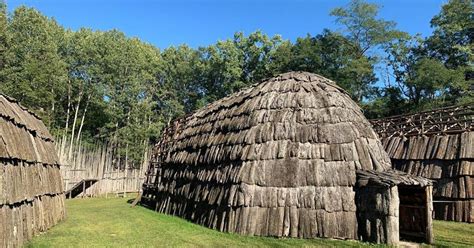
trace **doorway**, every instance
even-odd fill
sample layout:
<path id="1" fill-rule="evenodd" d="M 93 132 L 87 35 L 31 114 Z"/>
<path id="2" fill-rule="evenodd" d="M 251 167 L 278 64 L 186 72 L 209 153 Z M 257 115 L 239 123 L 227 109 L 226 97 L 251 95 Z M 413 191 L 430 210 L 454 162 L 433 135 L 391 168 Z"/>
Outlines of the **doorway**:
<path id="1" fill-rule="evenodd" d="M 412 186 L 398 185 L 399 198 L 400 202 L 399 209 L 399 224 L 400 240 L 430 243 L 431 231 L 431 211 L 432 207 L 429 206 L 431 199 L 426 199 L 431 196 L 426 187 Z"/>

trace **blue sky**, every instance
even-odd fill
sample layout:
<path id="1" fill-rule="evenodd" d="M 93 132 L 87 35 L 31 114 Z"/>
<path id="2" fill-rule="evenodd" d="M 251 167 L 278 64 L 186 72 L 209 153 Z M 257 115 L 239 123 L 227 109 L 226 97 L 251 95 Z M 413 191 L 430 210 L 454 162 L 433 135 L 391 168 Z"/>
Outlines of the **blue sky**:
<path id="1" fill-rule="evenodd" d="M 205 46 L 227 38 L 231 38 L 236 31 L 242 31 L 247 34 L 256 30 L 260 30 L 269 35 L 280 34 L 285 39 L 289 39 L 293 41 L 298 37 L 305 36 L 309 33 L 313 35 L 320 33 L 324 28 L 337 29 L 333 17 L 329 16 L 329 11 L 335 7 L 346 5 L 348 1 L 336 0 L 295 0 L 291 1 L 276 0 L 272 1 L 266 0 L 229 0 L 188 0 L 162 1 L 140 0 L 135 1 L 129 0 L 81 0 L 7 0 L 9 12 L 19 6 L 24 5 L 39 9 L 44 15 L 55 18 L 64 27 L 76 30 L 81 27 L 87 27 L 97 30 L 119 29 L 129 36 L 137 37 L 160 48 L 186 43 L 192 47 Z M 432 17 L 439 12 L 441 5 L 446 1 L 434 0 L 373 0 L 383 6 L 380 15 L 383 19 L 397 21 L 399 29 L 413 34 L 420 33 L 425 36 L 431 33 L 429 22 Z"/>

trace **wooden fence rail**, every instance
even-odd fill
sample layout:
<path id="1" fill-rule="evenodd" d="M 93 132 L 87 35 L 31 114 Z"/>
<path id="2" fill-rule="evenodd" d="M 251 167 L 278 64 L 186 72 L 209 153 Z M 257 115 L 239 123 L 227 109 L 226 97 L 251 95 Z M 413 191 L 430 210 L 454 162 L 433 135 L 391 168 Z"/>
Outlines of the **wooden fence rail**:
<path id="1" fill-rule="evenodd" d="M 393 136 L 406 136 L 440 134 L 449 134 L 460 133 L 474 130 L 474 101 L 472 103 L 456 106 L 442 108 L 411 114 L 400 115 L 391 117 L 371 120 L 374 129 L 379 135 L 382 138 Z"/>

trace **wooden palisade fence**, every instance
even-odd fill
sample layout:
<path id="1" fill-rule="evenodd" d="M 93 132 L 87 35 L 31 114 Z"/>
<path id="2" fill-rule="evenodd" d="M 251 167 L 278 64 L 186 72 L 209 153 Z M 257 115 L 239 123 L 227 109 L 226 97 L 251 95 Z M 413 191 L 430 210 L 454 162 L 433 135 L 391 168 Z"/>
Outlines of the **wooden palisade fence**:
<path id="1" fill-rule="evenodd" d="M 379 135 L 386 150 L 391 158 L 394 168 L 412 174 L 429 178 L 436 181 L 433 192 L 435 215 L 435 219 L 474 222 L 474 103 L 464 105 L 443 108 L 412 114 L 395 116 L 371 121 L 375 130 Z"/>
<path id="2" fill-rule="evenodd" d="M 139 192 L 145 177 L 146 163 L 142 162 L 139 168 L 135 168 L 120 160 L 114 148 L 110 145 L 104 144 L 97 144 L 90 148 L 86 148 L 80 145 L 74 144 L 72 156 L 69 157 L 68 152 L 70 149 L 70 144 L 68 140 L 63 140 L 57 144 L 60 161 L 63 165 L 61 171 L 66 192 L 69 192 L 76 185 L 80 188 L 84 188 L 84 192 L 78 196 L 82 196 L 95 197 L 100 195 L 117 194 L 124 194 L 134 192 Z M 143 161 L 147 161 L 148 152 L 145 151 Z"/>

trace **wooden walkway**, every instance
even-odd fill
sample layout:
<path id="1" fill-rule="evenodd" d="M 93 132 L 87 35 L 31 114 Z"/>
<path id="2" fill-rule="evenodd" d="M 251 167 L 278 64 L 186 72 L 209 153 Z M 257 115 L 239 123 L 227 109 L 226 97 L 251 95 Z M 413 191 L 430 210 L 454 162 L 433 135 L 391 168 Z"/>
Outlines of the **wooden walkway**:
<path id="1" fill-rule="evenodd" d="M 81 194 L 81 193 L 86 192 L 86 190 L 97 182 L 99 181 L 96 179 L 84 179 L 74 185 L 73 187 L 66 191 L 66 199 L 69 199 L 74 198 Z"/>

